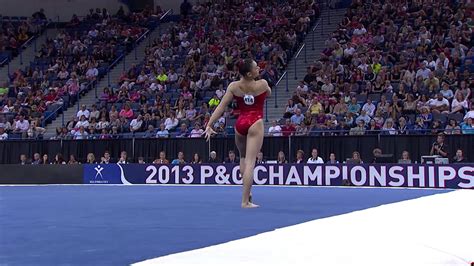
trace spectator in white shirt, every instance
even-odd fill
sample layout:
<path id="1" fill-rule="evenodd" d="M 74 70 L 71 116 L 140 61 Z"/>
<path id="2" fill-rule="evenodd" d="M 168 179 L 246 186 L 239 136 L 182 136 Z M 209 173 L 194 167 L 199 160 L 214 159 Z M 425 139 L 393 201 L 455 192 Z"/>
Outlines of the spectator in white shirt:
<path id="1" fill-rule="evenodd" d="M 367 102 L 363 105 L 362 110 L 366 112 L 370 117 L 373 117 L 376 109 L 376 106 L 373 104 L 371 99 L 367 99 Z"/>
<path id="2" fill-rule="evenodd" d="M 27 132 L 28 128 L 29 130 L 30 125 L 28 121 L 29 120 L 25 120 L 23 115 L 20 115 L 19 119 L 15 124 L 15 132 Z"/>
<path id="3" fill-rule="evenodd" d="M 130 131 L 133 132 L 139 131 L 143 123 L 142 116 L 140 115 L 138 115 L 137 118 L 133 119 L 130 123 Z"/>
<path id="4" fill-rule="evenodd" d="M 474 103 L 471 103 L 470 111 L 467 112 L 463 119 L 466 121 L 466 120 L 470 118 L 474 119 Z"/>
<path id="5" fill-rule="evenodd" d="M 156 137 L 159 138 L 167 138 L 171 135 L 169 135 L 169 131 L 166 128 L 165 124 L 163 122 L 160 126 L 160 130 L 158 132 L 157 130 Z"/>
<path id="6" fill-rule="evenodd" d="M 80 110 L 78 111 L 76 116 L 79 118 L 84 115 L 87 120 L 90 116 L 90 111 L 86 109 L 86 105 L 82 105 Z"/>
<path id="7" fill-rule="evenodd" d="M 272 124 L 273 125 L 269 128 L 268 132 L 270 136 L 282 136 L 282 132 L 281 132 L 282 130 L 280 126 L 280 125 L 277 124 L 277 121 L 273 121 Z"/>
<path id="8" fill-rule="evenodd" d="M 449 101 L 443 97 L 444 96 L 440 93 L 438 93 L 437 96 L 437 98 L 429 100 L 429 102 L 428 103 L 433 113 L 447 113 L 449 109 Z"/>
<path id="9" fill-rule="evenodd" d="M 87 128 L 89 127 L 89 122 L 83 114 L 80 118 L 80 119 L 76 124 L 74 128 L 78 128 L 82 127 Z"/>
<path id="10" fill-rule="evenodd" d="M 353 34 L 357 36 L 360 35 L 366 34 L 367 32 L 367 31 L 364 26 L 365 25 L 359 24 L 359 27 L 355 29 L 354 28 Z"/>
<path id="11" fill-rule="evenodd" d="M 322 158 L 318 156 L 318 150 L 315 148 L 313 148 L 312 151 L 311 156 L 307 161 L 308 164 L 323 164 L 324 162 Z"/>

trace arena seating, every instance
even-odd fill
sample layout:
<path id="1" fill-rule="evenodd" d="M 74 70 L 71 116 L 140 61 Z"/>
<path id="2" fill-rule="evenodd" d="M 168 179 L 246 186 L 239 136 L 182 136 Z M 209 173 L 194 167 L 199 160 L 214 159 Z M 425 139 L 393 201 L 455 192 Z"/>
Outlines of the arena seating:
<path id="1" fill-rule="evenodd" d="M 327 47 L 323 52 L 320 59 L 313 64 L 299 86 L 295 88 L 293 97 L 288 103 L 283 118 L 271 130 L 271 135 L 289 134 L 301 135 L 394 134 L 435 134 L 441 132 L 448 134 L 473 134 L 472 91 L 474 87 L 473 77 L 474 69 L 473 63 L 474 56 L 472 22 L 472 11 L 460 2 L 438 1 L 428 4 L 424 1 L 394 2 L 382 4 L 378 2 L 354 1 L 343 21 L 327 42 Z M 290 119 L 291 126 L 284 126 L 286 119 Z"/>

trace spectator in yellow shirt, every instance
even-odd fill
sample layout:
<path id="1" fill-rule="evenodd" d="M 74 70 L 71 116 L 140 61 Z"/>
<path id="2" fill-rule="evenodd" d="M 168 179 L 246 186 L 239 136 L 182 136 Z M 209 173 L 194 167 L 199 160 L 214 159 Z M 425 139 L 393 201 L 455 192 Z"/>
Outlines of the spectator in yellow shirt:
<path id="1" fill-rule="evenodd" d="M 317 115 L 324 110 L 322 105 L 317 98 L 314 98 L 312 101 L 312 103 L 309 109 L 310 109 L 311 115 Z"/>
<path id="2" fill-rule="evenodd" d="M 216 96 L 218 95 L 214 95 L 213 98 L 211 98 L 208 105 L 210 106 L 208 107 L 212 109 L 218 106 L 220 102 L 220 99 Z"/>
<path id="3" fill-rule="evenodd" d="M 168 77 L 164 70 L 163 71 L 162 69 L 161 74 L 159 74 L 156 78 L 157 80 L 162 82 L 164 83 L 168 81 Z"/>

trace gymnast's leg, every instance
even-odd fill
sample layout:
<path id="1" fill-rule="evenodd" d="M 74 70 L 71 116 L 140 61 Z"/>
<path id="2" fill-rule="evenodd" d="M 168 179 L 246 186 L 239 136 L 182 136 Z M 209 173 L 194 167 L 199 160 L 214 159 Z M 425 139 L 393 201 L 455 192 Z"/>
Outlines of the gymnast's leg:
<path id="1" fill-rule="evenodd" d="M 250 127 L 248 132 L 246 145 L 245 168 L 243 174 L 243 184 L 242 207 L 245 208 L 253 208 L 259 206 L 250 202 L 251 189 L 253 182 L 253 176 L 256 158 L 257 154 L 261 149 L 263 143 L 264 129 L 263 121 L 261 119 L 256 122 Z"/>
<path id="2" fill-rule="evenodd" d="M 239 132 L 235 131 L 235 141 L 237 148 L 239 152 L 240 162 L 240 174 L 242 178 L 245 168 L 246 147 L 247 137 L 238 133 Z M 250 193 L 250 197 L 249 201 L 252 202 L 252 196 Z"/>

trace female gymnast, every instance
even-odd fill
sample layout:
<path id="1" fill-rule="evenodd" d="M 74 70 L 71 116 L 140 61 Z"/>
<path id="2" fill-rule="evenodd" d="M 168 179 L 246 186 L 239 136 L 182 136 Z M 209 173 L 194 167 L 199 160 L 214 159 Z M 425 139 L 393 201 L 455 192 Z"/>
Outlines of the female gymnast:
<path id="1" fill-rule="evenodd" d="M 266 80 L 262 79 L 256 80 L 259 76 L 260 69 L 255 61 L 250 59 L 247 59 L 240 63 L 239 70 L 241 76 L 241 80 L 230 83 L 227 90 L 220 103 L 213 113 L 208 123 L 204 134 L 208 142 L 212 135 L 216 134 L 212 127 L 216 120 L 220 118 L 226 107 L 235 99 L 237 103 L 240 113 L 235 125 L 235 142 L 240 154 L 240 170 L 243 180 L 242 208 L 254 208 L 259 206 L 251 202 L 251 189 L 253 182 L 253 175 L 256 157 L 262 146 L 264 134 L 263 111 L 265 100 L 271 94 L 271 90 Z"/>

